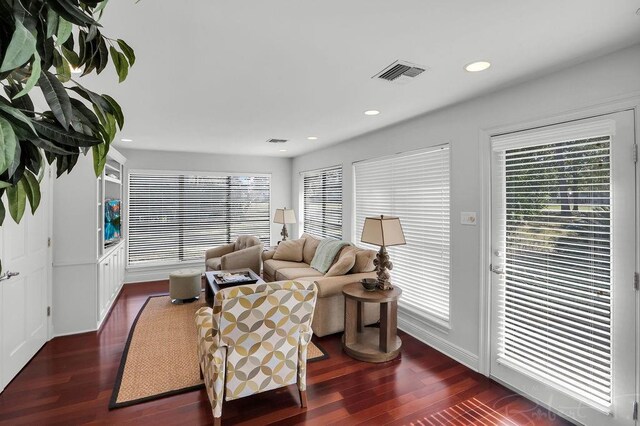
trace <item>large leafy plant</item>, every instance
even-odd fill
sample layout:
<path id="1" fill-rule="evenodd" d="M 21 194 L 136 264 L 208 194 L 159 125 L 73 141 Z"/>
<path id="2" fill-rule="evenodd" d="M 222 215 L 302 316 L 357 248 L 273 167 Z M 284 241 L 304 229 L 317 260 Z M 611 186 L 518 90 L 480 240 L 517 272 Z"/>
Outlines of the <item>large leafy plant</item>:
<path id="1" fill-rule="evenodd" d="M 109 148 L 118 128 L 123 129 L 124 118 L 121 108 L 113 98 L 105 94 L 98 94 L 79 84 L 74 74 L 86 75 L 94 72 L 99 75 L 110 62 L 115 66 L 120 82 L 124 81 L 135 60 L 134 50 L 124 41 L 103 36 L 99 21 L 108 0 L 0 0 L 0 82 L 5 92 L 0 94 L 0 227 L 4 221 L 7 209 L 15 222 L 19 223 L 24 214 L 28 202 L 33 214 L 40 203 L 40 183 L 47 163 L 55 167 L 58 177 L 74 168 L 80 155 L 92 151 L 95 172 L 97 176 L 102 173 Z M 50 110 L 36 111 L 31 96 L 37 87 Z M 1 196 L 6 192 L 7 207 Z"/>

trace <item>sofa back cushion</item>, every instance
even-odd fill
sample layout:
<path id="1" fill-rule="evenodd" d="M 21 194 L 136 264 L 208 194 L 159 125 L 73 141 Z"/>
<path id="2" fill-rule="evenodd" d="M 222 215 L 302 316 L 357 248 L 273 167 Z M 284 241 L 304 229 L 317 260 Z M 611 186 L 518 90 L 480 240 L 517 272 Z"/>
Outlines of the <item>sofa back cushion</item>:
<path id="1" fill-rule="evenodd" d="M 355 247 L 349 246 L 345 246 L 341 251 L 337 259 L 330 268 L 325 275 L 326 277 L 337 276 L 341 276 L 347 274 L 351 270 L 357 260 L 355 255 L 356 251 Z"/>
<path id="2" fill-rule="evenodd" d="M 303 238 L 295 240 L 286 240 L 279 243 L 276 249 L 275 253 L 273 257 L 274 260 L 283 260 L 297 262 L 301 262 L 303 259 L 303 250 L 305 243 L 306 239 Z"/>
<path id="3" fill-rule="evenodd" d="M 360 273 L 371 272 L 375 270 L 374 260 L 376 257 L 376 251 L 367 249 L 355 248 L 355 262 L 350 272 L 353 273 Z"/>
<path id="4" fill-rule="evenodd" d="M 315 254 L 317 248 L 321 240 L 307 233 L 303 233 L 301 238 L 306 240 L 304 245 L 303 254 L 303 261 L 308 264 L 310 264 Z"/>

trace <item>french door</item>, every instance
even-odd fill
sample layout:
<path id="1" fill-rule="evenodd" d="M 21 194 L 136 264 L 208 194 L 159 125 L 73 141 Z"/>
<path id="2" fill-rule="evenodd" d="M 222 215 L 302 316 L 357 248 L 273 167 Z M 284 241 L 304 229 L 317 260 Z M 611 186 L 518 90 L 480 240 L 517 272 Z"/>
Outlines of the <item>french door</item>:
<path id="1" fill-rule="evenodd" d="M 633 405 L 636 400 L 636 331 L 634 278 L 636 257 L 635 203 L 634 118 L 631 110 L 594 118 L 499 136 L 492 138 L 492 273 L 491 376 L 538 400 L 564 415 L 587 425 L 636 425 L 633 415 Z"/>

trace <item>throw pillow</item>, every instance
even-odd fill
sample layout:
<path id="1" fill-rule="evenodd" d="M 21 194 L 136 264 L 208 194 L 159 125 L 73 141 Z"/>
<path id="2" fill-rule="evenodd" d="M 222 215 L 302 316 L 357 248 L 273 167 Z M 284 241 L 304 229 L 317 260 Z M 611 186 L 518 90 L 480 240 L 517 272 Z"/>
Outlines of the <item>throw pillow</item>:
<path id="1" fill-rule="evenodd" d="M 303 233 L 302 237 L 306 240 L 303 251 L 303 261 L 308 264 L 311 264 L 316 251 L 321 240 L 314 237 L 308 234 Z"/>
<path id="2" fill-rule="evenodd" d="M 357 249 L 355 253 L 355 263 L 351 271 L 353 273 L 359 273 L 370 272 L 375 270 L 374 260 L 376 257 L 376 253 L 374 250 L 362 249 Z"/>
<path id="3" fill-rule="evenodd" d="M 303 259 L 303 248 L 305 243 L 305 239 L 299 239 L 295 240 L 288 240 L 280 242 L 277 247 L 275 253 L 273 257 L 274 260 L 281 260 L 297 262 L 301 262 Z"/>
<path id="4" fill-rule="evenodd" d="M 325 275 L 326 277 L 337 276 L 341 276 L 347 274 L 354 265 L 356 260 L 355 250 L 351 247 L 345 247 L 342 251 L 337 261 L 330 268 Z"/>

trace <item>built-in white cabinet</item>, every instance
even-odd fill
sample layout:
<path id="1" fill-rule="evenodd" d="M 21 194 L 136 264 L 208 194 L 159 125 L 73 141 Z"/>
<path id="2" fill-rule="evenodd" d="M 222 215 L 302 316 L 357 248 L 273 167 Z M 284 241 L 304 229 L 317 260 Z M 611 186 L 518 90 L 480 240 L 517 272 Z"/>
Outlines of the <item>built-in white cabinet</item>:
<path id="1" fill-rule="evenodd" d="M 116 232 L 118 227 L 113 220 L 113 214 L 122 213 L 124 196 L 122 183 L 123 167 L 126 160 L 119 152 L 111 148 L 104 172 L 96 179 L 91 156 L 81 157 L 72 173 L 56 179 L 53 186 L 53 300 L 52 311 L 55 336 L 95 330 L 99 328 L 108 314 L 120 291 L 124 282 L 126 246 L 124 235 L 125 223 L 119 223 L 120 235 Z M 120 222 L 125 215 L 119 214 Z"/>

